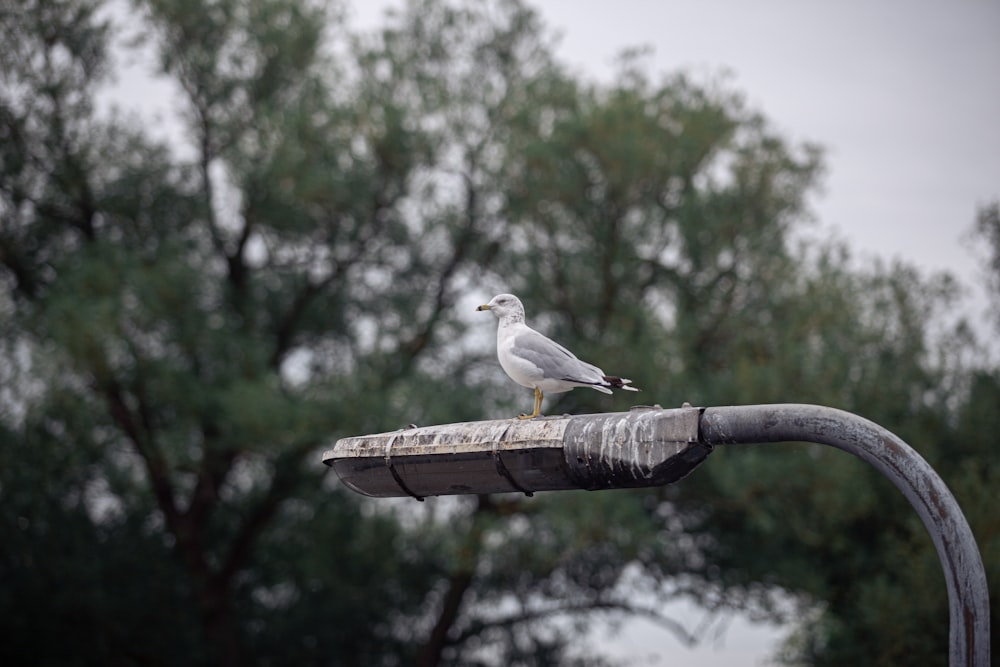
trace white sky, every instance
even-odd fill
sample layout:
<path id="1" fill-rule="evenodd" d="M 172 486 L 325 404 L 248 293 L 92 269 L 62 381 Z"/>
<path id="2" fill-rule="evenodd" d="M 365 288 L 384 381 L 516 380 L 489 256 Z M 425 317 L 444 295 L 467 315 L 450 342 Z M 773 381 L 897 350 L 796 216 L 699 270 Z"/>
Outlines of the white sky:
<path id="1" fill-rule="evenodd" d="M 784 0 L 745 2 L 725 0 L 673 1 L 619 0 L 615 3 L 541 0 L 541 14 L 564 35 L 561 56 L 584 71 L 607 75 L 613 55 L 626 45 L 652 45 L 657 70 L 682 68 L 699 72 L 732 71 L 734 85 L 784 133 L 796 140 L 816 141 L 827 147 L 828 169 L 824 193 L 815 204 L 820 222 L 836 226 L 859 251 L 902 257 L 929 268 L 964 271 L 970 256 L 959 247 L 958 236 L 972 225 L 976 204 L 1000 196 L 1000 4 L 993 0 L 962 0 L 946 3 L 923 0 L 895 0 L 812 3 Z"/>
<path id="2" fill-rule="evenodd" d="M 615 57 L 624 47 L 650 45 L 654 72 L 684 69 L 706 76 L 731 71 L 731 83 L 788 138 L 825 145 L 828 168 L 823 191 L 813 201 L 818 223 L 842 236 L 861 257 L 899 258 L 930 270 L 950 270 L 970 286 L 982 281 L 976 260 L 961 238 L 972 225 L 977 205 L 1000 198 L 1000 3 L 995 0 L 901 0 L 818 2 L 787 0 L 603 0 L 537 0 L 535 4 L 548 25 L 563 35 L 559 56 L 578 72 L 606 79 Z M 781 632 L 736 621 L 722 643 L 689 651 L 668 635 L 636 621 L 613 644 L 636 665 L 684 664 L 693 667 L 760 665 Z M 134 69 L 121 77 L 118 102 L 124 106 L 168 114 L 169 102 L 142 73 Z M 385 7 L 401 5 L 400 0 L 354 1 L 354 26 L 375 27 Z M 981 313 L 986 301 L 980 295 L 970 306 Z"/>
<path id="3" fill-rule="evenodd" d="M 970 286 L 982 282 L 978 262 L 963 237 L 973 224 L 977 206 L 1000 197 L 1000 3 L 995 0 L 958 0 L 947 3 L 929 0 L 850 0 L 821 3 L 792 0 L 535 0 L 546 24 L 562 35 L 560 57 L 578 72 L 607 79 L 622 48 L 640 45 L 652 46 L 653 71 L 685 70 L 706 76 L 729 71 L 733 87 L 743 92 L 752 107 L 763 112 L 784 135 L 796 141 L 814 141 L 826 147 L 827 174 L 813 208 L 819 223 L 847 240 L 860 258 L 899 258 L 930 270 L 949 270 Z M 403 4 L 400 0 L 354 2 L 353 17 L 357 26 L 376 26 L 384 8 Z M 981 295 L 970 306 L 980 316 L 986 303 Z"/>

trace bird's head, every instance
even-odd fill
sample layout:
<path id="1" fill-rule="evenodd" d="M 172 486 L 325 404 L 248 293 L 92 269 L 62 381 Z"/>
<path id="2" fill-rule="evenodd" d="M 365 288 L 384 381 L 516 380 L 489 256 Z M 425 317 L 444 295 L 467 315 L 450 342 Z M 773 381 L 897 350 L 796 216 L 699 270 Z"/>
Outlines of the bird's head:
<path id="1" fill-rule="evenodd" d="M 476 310 L 481 311 L 489 310 L 501 321 L 524 321 L 524 312 L 523 305 L 517 297 L 511 294 L 501 294 L 494 297 L 486 304 L 478 306 Z"/>

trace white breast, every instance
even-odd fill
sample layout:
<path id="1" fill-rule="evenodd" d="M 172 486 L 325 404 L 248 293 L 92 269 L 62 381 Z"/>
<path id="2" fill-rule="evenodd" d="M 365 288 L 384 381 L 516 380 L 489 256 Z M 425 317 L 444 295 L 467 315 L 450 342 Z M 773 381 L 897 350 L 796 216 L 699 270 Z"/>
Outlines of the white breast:
<path id="1" fill-rule="evenodd" d="M 536 387 L 543 378 L 541 370 L 531 362 L 512 354 L 511 350 L 513 346 L 514 338 L 518 328 L 528 328 L 522 323 L 498 326 L 497 344 L 498 358 L 501 366 L 508 376 L 520 385 L 530 388 Z"/>

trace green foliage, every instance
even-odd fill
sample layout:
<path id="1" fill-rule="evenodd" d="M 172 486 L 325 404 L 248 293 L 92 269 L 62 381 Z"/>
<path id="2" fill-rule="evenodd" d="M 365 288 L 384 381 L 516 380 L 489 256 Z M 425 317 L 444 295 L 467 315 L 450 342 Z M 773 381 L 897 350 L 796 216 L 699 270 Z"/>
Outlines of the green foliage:
<path id="1" fill-rule="evenodd" d="M 642 387 L 650 404 L 816 402 L 858 412 L 898 432 L 936 465 L 964 504 L 995 582 L 1000 544 L 991 498 L 999 480 L 991 452 L 1000 384 L 965 328 L 936 327 L 954 314 L 957 285 L 901 265 L 861 267 L 835 242 L 801 240 L 808 200 L 823 170 L 819 148 L 788 143 L 723 82 L 698 82 L 680 73 L 654 81 L 632 54 L 611 85 L 589 83 L 561 68 L 537 13 L 518 2 L 410 1 L 375 34 L 351 35 L 334 6 L 302 0 L 138 1 L 127 20 L 140 23 L 162 73 L 180 86 L 181 146 L 160 146 L 135 122 L 96 115 L 94 100 L 112 67 L 106 7 L 90 0 L 4 4 L 0 16 L 0 481 L 0 608 L 4 664 L 604 664 L 604 658 L 573 647 L 591 619 L 646 614 L 689 644 L 699 633 L 659 616 L 662 602 L 686 596 L 710 610 L 743 609 L 761 617 L 783 618 L 780 591 L 811 612 L 782 657 L 795 664 L 919 664 L 943 661 L 945 600 L 931 543 L 897 491 L 856 460 L 806 446 L 721 452 L 681 486 L 645 491 L 442 500 L 421 508 L 362 500 L 339 490 L 318 464 L 320 450 L 337 436 L 509 414 L 528 397 L 501 377 L 481 336 L 493 323 L 474 319 L 459 296 L 510 289 L 523 297 L 534 323 Z M 627 399 L 573 391 L 547 406 L 549 412 L 625 408 Z M 985 208 L 977 228 L 998 255 L 993 208 Z"/>

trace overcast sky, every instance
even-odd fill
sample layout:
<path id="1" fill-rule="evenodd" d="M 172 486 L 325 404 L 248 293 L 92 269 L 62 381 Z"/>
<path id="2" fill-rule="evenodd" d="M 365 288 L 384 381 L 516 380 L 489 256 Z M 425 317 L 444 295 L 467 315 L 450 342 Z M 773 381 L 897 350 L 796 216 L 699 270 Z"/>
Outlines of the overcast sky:
<path id="1" fill-rule="evenodd" d="M 818 223 L 845 238 L 860 257 L 900 258 L 930 270 L 950 270 L 971 287 L 982 278 L 973 255 L 961 239 L 973 223 L 977 206 L 1000 197 L 1000 0 L 900 0 L 812 2 L 793 0 L 602 0 L 540 0 L 534 3 L 549 26 L 563 35 L 559 55 L 575 72 L 607 79 L 617 53 L 629 46 L 649 45 L 653 70 L 667 72 L 682 69 L 708 77 L 731 71 L 731 83 L 789 139 L 816 142 L 826 147 L 827 169 L 823 190 L 813 201 Z M 769 653 L 778 632 L 765 629 L 747 630 L 743 622 L 733 625 L 722 648 L 685 649 L 669 636 L 638 622 L 630 625 L 625 639 L 616 645 L 639 665 L 754 666 Z M 120 92 L 148 110 L 155 105 L 156 87 L 133 70 L 122 77 Z M 386 6 L 400 6 L 401 0 L 354 1 L 353 18 L 356 27 L 376 27 Z M 985 309 L 981 296 L 969 308 Z"/>
<path id="2" fill-rule="evenodd" d="M 959 247 L 958 236 L 972 223 L 977 203 L 1000 197 L 1000 3 L 995 0 L 959 0 L 945 3 L 926 0 L 889 0 L 816 3 L 781 0 L 750 2 L 707 0 L 689 2 L 618 0 L 614 3 L 547 0 L 538 4 L 547 20 L 564 33 L 562 56 L 588 71 L 606 73 L 611 55 L 626 44 L 651 44 L 658 69 L 732 70 L 735 85 L 790 138 L 819 142 L 827 148 L 828 168 L 825 192 L 816 205 L 820 220 L 841 230 L 858 250 L 906 258 L 928 267 L 963 270 L 970 256 Z"/>
<path id="3" fill-rule="evenodd" d="M 977 205 L 1000 198 L 1000 1 L 860 0 L 821 3 L 792 0 L 539 0 L 533 3 L 549 26 L 562 35 L 560 57 L 578 72 L 602 78 L 610 77 L 615 56 L 626 46 L 649 45 L 654 70 L 666 72 L 682 69 L 708 77 L 728 70 L 733 87 L 743 92 L 752 107 L 764 113 L 784 135 L 794 140 L 817 142 L 826 148 L 827 174 L 813 208 L 819 223 L 846 238 L 860 257 L 902 258 L 930 270 L 950 270 L 968 283 L 982 280 L 978 265 L 961 237 L 973 224 Z M 371 0 L 353 5 L 356 26 L 376 26 L 385 7 L 402 5 L 401 0 Z"/>

